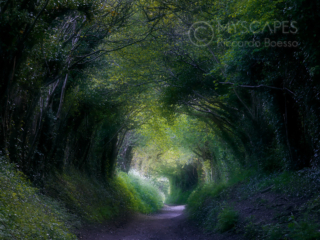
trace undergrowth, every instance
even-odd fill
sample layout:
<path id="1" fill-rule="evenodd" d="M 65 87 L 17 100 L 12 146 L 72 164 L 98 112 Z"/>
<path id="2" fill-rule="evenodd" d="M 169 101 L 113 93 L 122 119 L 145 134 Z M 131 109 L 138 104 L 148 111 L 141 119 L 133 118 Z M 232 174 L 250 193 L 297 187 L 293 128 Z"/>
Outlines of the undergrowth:
<path id="1" fill-rule="evenodd" d="M 224 232 L 236 227 L 235 230 L 244 234 L 247 239 L 266 239 L 275 240 L 279 239 L 298 240 L 303 240 L 320 239 L 320 232 L 318 231 L 320 227 L 319 216 L 320 218 L 320 202 L 319 198 L 320 190 L 319 184 L 320 178 L 320 171 L 308 169 L 304 169 L 296 172 L 291 172 L 287 171 L 270 174 L 251 171 L 239 172 L 230 177 L 228 181 L 217 183 L 204 184 L 198 187 L 189 197 L 187 208 L 190 218 L 199 224 L 204 229 L 211 232 L 217 231 Z M 284 197 L 284 199 L 293 199 L 306 202 L 298 208 L 293 209 L 294 214 L 288 215 L 287 211 L 283 212 L 279 212 L 279 217 L 275 217 L 273 221 L 268 223 L 262 223 L 257 225 L 252 222 L 242 219 L 243 223 L 239 223 L 238 212 L 229 206 L 227 207 L 226 202 L 241 201 L 266 192 L 270 192 Z M 291 200 L 286 200 L 290 203 Z"/>
<path id="2" fill-rule="evenodd" d="M 118 219 L 125 219 L 129 215 L 134 212 L 149 213 L 154 212 L 161 208 L 163 202 L 159 190 L 145 180 L 137 176 L 120 172 L 115 178 L 104 182 L 85 175 L 77 171 L 70 169 L 68 172 L 61 175 L 56 175 L 48 185 L 46 189 L 49 195 L 53 197 L 58 198 L 64 202 L 68 208 L 88 222 L 99 222 Z"/>
<path id="3" fill-rule="evenodd" d="M 175 190 L 170 192 L 170 193 L 167 197 L 165 202 L 168 204 L 186 204 L 189 197 L 192 192 L 192 190 L 187 191 L 183 191 L 180 189 L 175 189 Z"/>
<path id="4" fill-rule="evenodd" d="M 72 232 L 77 228 L 81 226 L 81 222 L 93 223 L 114 220 L 123 220 L 129 215 L 134 212 L 149 213 L 159 210 L 163 204 L 163 199 L 158 189 L 151 184 L 137 176 L 129 175 L 122 173 L 118 174 L 115 178 L 107 181 L 101 181 L 87 176 L 75 170 L 70 169 L 63 174 L 55 174 L 45 185 L 41 192 L 36 188 L 25 178 L 23 174 L 15 169 L 13 165 L 8 163 L 4 158 L 0 158 L 0 239 L 55 239 L 60 240 L 78 239 Z"/>
<path id="5" fill-rule="evenodd" d="M 227 231 L 231 229 L 236 225 L 238 218 L 238 214 L 233 208 L 229 207 L 224 207 L 219 213 L 217 217 L 217 225 L 216 227 L 218 231 L 223 232 Z"/>
<path id="6" fill-rule="evenodd" d="M 134 198 L 133 199 L 134 210 L 143 213 L 151 213 L 159 210 L 163 205 L 163 197 L 158 189 L 154 186 L 148 181 L 136 175 L 132 174 L 128 174 L 121 172 L 119 175 L 119 179 L 125 183 L 125 185 Z"/>
<path id="7" fill-rule="evenodd" d="M 239 170 L 233 174 L 229 177 L 228 181 L 223 181 L 219 183 L 213 183 L 204 184 L 199 186 L 193 191 L 188 199 L 187 204 L 187 210 L 191 219 L 197 222 L 207 231 L 211 232 L 217 230 L 224 231 L 226 225 L 229 231 L 229 226 L 234 226 L 237 213 L 231 212 L 230 208 L 225 208 L 223 201 L 228 198 L 229 193 L 233 186 L 245 181 L 254 175 L 254 171 Z M 227 217 L 229 213 L 234 213 L 234 217 Z M 224 216 L 223 211 L 226 211 Z"/>
<path id="8" fill-rule="evenodd" d="M 22 173 L 16 171 L 12 165 L 8 163 L 5 159 L 0 157 L 0 239 L 59 239 L 63 240 L 76 239 L 75 235 L 71 233 L 72 223 L 75 222 L 74 216 L 67 212 L 64 206 L 60 203 L 39 193 L 38 189 L 31 186 Z"/>

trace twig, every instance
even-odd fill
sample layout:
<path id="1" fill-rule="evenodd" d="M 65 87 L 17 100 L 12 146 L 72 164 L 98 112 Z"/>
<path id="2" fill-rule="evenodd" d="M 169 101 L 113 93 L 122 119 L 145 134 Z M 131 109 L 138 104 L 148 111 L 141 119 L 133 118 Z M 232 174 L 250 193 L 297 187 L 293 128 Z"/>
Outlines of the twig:
<path id="1" fill-rule="evenodd" d="M 259 88 L 263 87 L 268 88 L 279 90 L 283 90 L 281 91 L 285 90 L 294 95 L 295 95 L 295 93 L 288 89 L 284 87 L 282 88 L 275 87 L 271 86 L 263 85 L 252 86 L 248 85 L 237 85 L 237 87 L 250 88 Z M 219 84 L 222 84 L 235 85 L 235 83 L 227 82 L 219 82 Z"/>

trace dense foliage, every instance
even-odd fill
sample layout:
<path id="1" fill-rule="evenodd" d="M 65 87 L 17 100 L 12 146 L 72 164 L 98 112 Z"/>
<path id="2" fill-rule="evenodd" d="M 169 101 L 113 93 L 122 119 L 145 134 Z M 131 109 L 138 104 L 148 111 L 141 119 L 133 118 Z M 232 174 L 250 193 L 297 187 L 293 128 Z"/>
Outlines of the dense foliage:
<path id="1" fill-rule="evenodd" d="M 318 90 L 317 79 L 319 72 L 316 40 L 318 26 L 309 23 L 319 18 L 317 1 L 302 2 L 282 1 L 267 2 L 261 1 L 227 1 L 221 2 L 203 1 L 187 4 L 182 1 L 154 2 L 124 1 L 117 2 L 83 1 L 60 2 L 50 1 L 14 1 L 1 2 L 1 36 L 7 36 L 1 38 L 1 150 L 32 180 L 41 182 L 52 168 L 62 171 L 65 166 L 72 165 L 78 169 L 109 178 L 114 173 L 119 150 L 123 159 L 133 159 L 133 142 L 125 140 L 134 138 L 132 131 L 148 123 L 159 134 L 164 122 L 158 118 L 165 117 L 170 123 L 178 114 L 187 114 L 191 119 L 186 121 L 191 125 L 194 120 L 200 125 L 192 134 L 200 137 L 202 130 L 207 137 L 199 145 L 191 142 L 178 143 L 211 166 L 210 177 L 206 169 L 207 178 L 218 178 L 223 167 L 219 162 L 222 156 L 235 161 L 243 167 L 253 167 L 268 171 L 318 166 Z M 271 47 L 261 42 L 284 42 L 293 44 Z M 199 23 L 206 25 L 195 31 Z M 182 132 L 179 139 L 187 137 Z"/>
<path id="2" fill-rule="evenodd" d="M 132 194 L 134 200 L 132 210 L 137 211 L 144 213 L 150 213 L 158 211 L 163 205 L 163 198 L 160 193 L 160 191 L 147 180 L 145 180 L 136 175 L 122 173 L 118 176 Z"/>
<path id="3" fill-rule="evenodd" d="M 49 198 L 39 193 L 38 189 L 34 188 L 25 178 L 22 173 L 16 172 L 13 167 L 1 156 L 0 161 L 1 165 L 0 172 L 0 227 L 0 239 L 78 239 L 70 231 L 76 222 L 74 218 L 67 211 L 63 205 L 57 201 Z"/>
<path id="4" fill-rule="evenodd" d="M 81 188 L 81 183 L 105 186 L 98 190 L 102 192 L 114 181 L 127 186 L 135 195 L 129 194 L 123 199 L 131 199 L 145 191 L 148 187 L 125 175 L 116 176 L 117 170 L 128 172 L 133 167 L 146 176 L 166 177 L 170 180 L 172 202 L 183 202 L 199 183 L 227 184 L 239 172 L 252 170 L 271 174 L 280 171 L 319 167 L 320 99 L 319 27 L 320 5 L 318 0 L 295 1 L 291 0 L 245 0 L 229 1 L 201 0 L 197 1 L 179 0 L 154 1 L 134 0 L 76 0 L 68 1 L 46 0 L 7 0 L 0 2 L 0 154 L 4 155 L 38 187 L 45 189 L 52 182 L 57 182 L 64 201 L 83 210 L 87 207 L 67 192 Z M 131 208 L 149 213 L 160 206 L 152 196 L 136 200 L 144 203 Z M 64 190 L 63 181 L 71 181 L 70 189 Z M 81 176 L 69 179 L 70 169 Z M 95 213 L 91 219 L 102 219 Z M 89 196 L 90 188 L 83 191 Z"/>
<path id="5" fill-rule="evenodd" d="M 270 174 L 270 173 L 243 172 L 233 175 L 233 177 L 228 183 L 211 183 L 200 186 L 189 196 L 187 208 L 190 217 L 206 231 L 211 232 L 218 231 L 222 232 L 227 231 L 240 233 L 247 239 L 260 239 L 275 240 L 280 239 L 301 240 L 318 239 L 320 235 L 318 230 L 320 225 L 319 218 L 319 210 L 320 206 L 318 177 L 320 173 L 318 169 L 304 169 L 296 172 L 288 171 Z"/>
<path id="6" fill-rule="evenodd" d="M 124 173 L 120 173 L 115 179 L 107 183 L 103 183 L 97 179 L 89 178 L 80 172 L 71 169 L 62 175 L 56 175 L 55 178 L 47 182 L 45 187 L 40 193 L 39 189 L 32 187 L 23 174 L 14 170 L 13 166 L 6 162 L 5 158 L 1 158 L 0 179 L 0 239 L 78 239 L 72 233 L 75 229 L 80 227 L 81 222 L 92 223 L 92 222 L 119 221 L 123 221 L 126 217 L 134 212 L 149 213 L 157 211 L 163 206 L 163 199 L 158 189 L 147 181 L 138 176 L 128 175 Z"/>
<path id="7" fill-rule="evenodd" d="M 1 152 L 6 155 L 32 180 L 41 183 L 52 170 L 62 171 L 64 167 L 71 165 L 78 169 L 85 170 L 89 173 L 103 177 L 111 177 L 114 173 L 117 154 L 124 131 L 130 124 L 126 116 L 132 109 L 120 93 L 127 89 L 118 82 L 106 81 L 111 78 L 101 69 L 109 67 L 112 63 L 106 59 L 107 54 L 142 40 L 152 31 L 152 23 L 146 23 L 139 28 L 140 34 L 130 34 L 126 27 L 138 21 L 144 21 L 142 15 L 139 20 L 135 17 L 141 10 L 138 2 L 128 1 L 81 1 L 2 1 L 0 7 L 0 17 L 1 95 L 1 140 L 0 144 Z"/>

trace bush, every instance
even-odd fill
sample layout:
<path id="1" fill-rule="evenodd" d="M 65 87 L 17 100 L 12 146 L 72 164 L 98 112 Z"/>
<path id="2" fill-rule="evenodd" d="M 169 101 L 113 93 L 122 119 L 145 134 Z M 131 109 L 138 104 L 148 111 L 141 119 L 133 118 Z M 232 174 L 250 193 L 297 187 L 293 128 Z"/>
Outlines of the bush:
<path id="1" fill-rule="evenodd" d="M 37 189 L 31 186 L 22 173 L 15 170 L 13 166 L 5 161 L 7 160 L 0 156 L 0 239 L 59 239 L 63 240 L 76 239 L 76 236 L 70 232 L 72 225 L 69 223 L 75 221 L 70 214 L 69 215 L 63 205 L 57 201 L 41 195 Z"/>
<path id="2" fill-rule="evenodd" d="M 226 198 L 233 186 L 241 182 L 247 181 L 250 177 L 254 175 L 255 171 L 253 170 L 242 170 L 238 169 L 228 178 L 228 182 L 212 183 L 202 185 L 197 188 L 193 191 L 188 199 L 187 204 L 187 209 L 190 218 L 196 221 L 203 227 L 208 231 L 212 231 L 217 230 L 224 231 L 225 227 L 227 228 L 228 222 L 232 223 L 236 219 L 233 219 L 235 212 L 233 212 L 229 209 L 224 210 L 223 206 L 221 206 L 222 198 Z M 226 223 L 224 224 L 225 218 L 230 218 Z"/>
<path id="3" fill-rule="evenodd" d="M 70 169 L 62 174 L 57 174 L 46 183 L 45 190 L 47 195 L 60 200 L 66 204 L 67 208 L 77 215 L 81 217 L 82 220 L 89 222 L 100 222 L 108 220 L 113 220 L 116 218 L 124 218 L 133 211 L 134 208 L 132 199 L 134 198 L 131 193 L 118 177 L 108 182 L 104 182 L 88 176 L 80 172 L 73 169 Z"/>
<path id="4" fill-rule="evenodd" d="M 207 184 L 200 186 L 195 190 L 192 192 L 188 199 L 187 203 L 187 210 L 190 214 L 190 217 L 195 220 L 199 221 L 200 223 L 204 223 L 210 211 L 210 208 L 214 208 L 218 207 L 214 201 L 213 198 L 217 197 L 227 186 L 226 184 L 218 184 L 210 183 L 212 184 Z"/>
<path id="5" fill-rule="evenodd" d="M 295 221 L 293 216 L 289 217 L 290 222 L 287 227 L 282 225 L 278 223 L 274 225 L 268 225 L 263 227 L 264 235 L 264 239 L 271 240 L 288 239 L 286 238 L 293 240 L 315 240 L 320 239 L 320 234 L 318 230 L 319 228 L 319 224 L 310 219 L 307 220 L 305 219 L 301 221 Z"/>
<path id="6" fill-rule="evenodd" d="M 69 169 L 65 174 L 57 174 L 46 187 L 48 194 L 53 197 L 61 199 L 65 203 L 68 208 L 88 222 L 99 222 L 117 219 L 125 219 L 129 215 L 136 211 L 143 213 L 150 213 L 156 211 L 162 207 L 162 198 L 158 190 L 145 180 L 125 173 L 120 173 L 113 179 L 108 182 L 103 182 L 88 176 L 73 169 Z"/>
<path id="7" fill-rule="evenodd" d="M 319 230 L 319 224 L 315 223 L 309 219 L 307 220 L 298 222 L 293 220 L 294 221 L 288 224 L 289 231 L 289 235 L 291 239 L 296 240 L 315 240 L 320 239 L 320 234 L 318 228 Z"/>
<path id="8" fill-rule="evenodd" d="M 103 182 L 85 175 L 71 168 L 63 174 L 57 174 L 51 177 L 46 183 L 43 191 L 47 196 L 40 194 L 38 189 L 32 187 L 21 172 L 16 171 L 12 165 L 6 162 L 4 158 L 0 157 L 0 239 L 59 239 L 63 240 L 76 239 L 75 235 L 71 233 L 73 229 L 76 225 L 80 225 L 79 219 L 89 222 L 99 222 L 121 218 L 125 218 L 134 211 L 138 211 L 144 213 L 150 213 L 159 210 L 163 204 L 163 199 L 158 189 L 145 180 L 135 176 L 121 173 L 113 179 L 108 182 Z"/>
<path id="9" fill-rule="evenodd" d="M 166 203 L 169 204 L 186 204 L 190 195 L 192 192 L 191 190 L 187 191 L 183 191 L 180 189 L 176 189 L 170 193 L 166 199 Z"/>
<path id="10" fill-rule="evenodd" d="M 225 207 L 227 208 L 223 208 L 221 212 L 218 215 L 217 230 L 221 232 L 224 232 L 229 230 L 233 228 L 237 222 L 238 218 L 238 213 L 230 207 Z"/>
<path id="11" fill-rule="evenodd" d="M 151 213 L 156 211 L 160 209 L 163 205 L 163 198 L 159 190 L 148 181 L 136 175 L 132 174 L 127 174 L 122 172 L 119 173 L 119 177 L 125 184 L 128 190 L 132 195 L 135 208 L 134 210 L 138 211 L 142 213 Z"/>

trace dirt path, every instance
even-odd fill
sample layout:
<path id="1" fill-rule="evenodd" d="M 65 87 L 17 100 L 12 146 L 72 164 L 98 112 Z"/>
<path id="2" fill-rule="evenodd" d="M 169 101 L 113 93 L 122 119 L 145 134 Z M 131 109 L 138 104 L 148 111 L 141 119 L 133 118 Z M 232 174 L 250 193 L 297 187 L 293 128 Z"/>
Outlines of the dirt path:
<path id="1" fill-rule="evenodd" d="M 117 228 L 111 228 L 106 226 L 93 229 L 88 229 L 80 233 L 79 239 L 92 240 L 190 240 L 204 240 L 209 238 L 201 233 L 194 227 L 187 222 L 186 215 L 184 212 L 185 207 L 184 205 L 176 206 L 166 206 L 159 213 L 151 215 L 145 215 L 139 214 L 131 221 L 125 225 Z"/>

